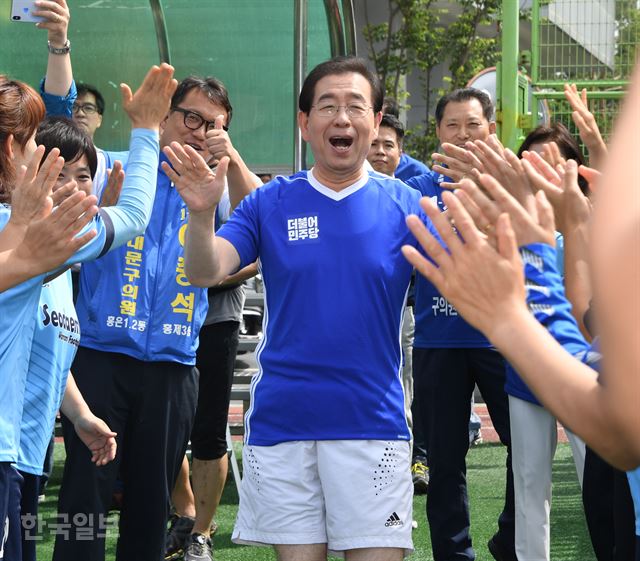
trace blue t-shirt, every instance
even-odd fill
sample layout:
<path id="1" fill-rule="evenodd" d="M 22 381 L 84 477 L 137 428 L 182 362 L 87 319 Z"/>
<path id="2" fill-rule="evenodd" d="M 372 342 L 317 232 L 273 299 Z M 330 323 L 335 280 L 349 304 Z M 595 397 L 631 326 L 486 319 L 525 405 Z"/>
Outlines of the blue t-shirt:
<path id="1" fill-rule="evenodd" d="M 415 159 L 402 151 L 398 165 L 394 173 L 395 177 L 405 182 L 409 179 L 413 177 L 425 174 L 430 173 L 429 167 L 422 162 Z"/>
<path id="2" fill-rule="evenodd" d="M 438 291 L 434 285 L 421 275 L 416 275 L 415 300 L 414 312 L 415 316 L 415 325 L 414 348 L 488 348 L 492 346 L 482 333 L 467 323 L 457 311 Z M 444 191 L 440 185 L 441 182 L 448 179 L 433 171 L 429 173 L 410 179 L 405 183 L 419 191 L 422 195 L 431 198 L 443 212 L 446 208 L 441 198 Z"/>
<path id="3" fill-rule="evenodd" d="M 20 430 L 25 394 L 25 383 L 30 364 L 32 346 L 37 320 L 37 308 L 45 275 L 38 275 L 0 294 L 0 388 L 0 462 L 16 462 L 18 458 L 18 447 L 20 439 Z M 96 259 L 104 250 L 112 236 L 109 232 L 110 222 L 98 216 L 87 226 L 97 230 L 97 236 L 82 248 L 67 261 L 67 265 L 87 259 Z M 0 205 L 0 230 L 4 229 L 10 217 L 10 208 L 5 205 Z"/>
<path id="4" fill-rule="evenodd" d="M 41 476 L 45 456 L 55 421 L 55 413 L 60 407 L 65 390 L 68 373 L 74 358 L 80 338 L 80 327 L 73 303 L 70 270 L 43 285 L 37 312 L 36 322 L 26 382 L 24 405 L 20 436 L 20 445 L 17 466 L 21 471 Z"/>
<path id="5" fill-rule="evenodd" d="M 412 269 L 399 250 L 403 244 L 418 245 L 404 222 L 408 213 L 420 214 L 419 195 L 400 181 L 372 172 L 338 194 L 318 182 L 311 172 L 303 171 L 289 178 L 279 176 L 244 199 L 218 234 L 233 245 L 240 256 L 241 268 L 260 258 L 265 294 L 265 336 L 257 351 L 259 370 L 251 385 L 251 406 L 246 419 L 247 442 L 253 445 L 267 445 L 296 440 L 369 439 L 409 440 L 409 433 L 404 414 L 400 335 L 404 305 Z"/>
<path id="6" fill-rule="evenodd" d="M 7 418 L 18 419 L 5 431 L 4 417 L 0 415 L 0 454 L 5 453 L 13 459 L 0 461 L 18 461 L 18 467 L 29 473 L 40 474 L 57 410 L 65 388 L 67 375 L 79 341 L 80 334 L 70 287 L 70 272 L 42 286 L 44 275 L 32 279 L 0 295 L 0 333 L 5 334 L 9 344 L 6 351 L 0 349 L 0 364 L 14 364 L 13 353 L 18 353 L 20 368 L 10 379 L 7 403 L 15 404 L 12 408 L 2 409 L 4 397 L 0 397 L 0 411 L 6 410 Z M 131 155 L 127 176 L 117 205 L 100 211 L 99 215 L 85 229 L 95 228 L 98 235 L 69 259 L 68 264 L 94 260 L 112 248 L 121 245 L 143 229 L 149 219 L 154 193 L 155 170 L 158 160 L 158 140 L 156 132 L 144 129 L 133 129 L 131 136 Z M 15 334 L 6 321 L 13 317 L 22 325 L 20 341 L 12 341 Z M 0 229 L 5 227 L 10 215 L 9 208 L 5 207 Z M 20 314 L 12 314 L 9 307 L 24 301 Z M 9 292 L 10 303 L 4 303 L 3 296 Z M 16 399 L 10 402 L 12 394 Z"/>

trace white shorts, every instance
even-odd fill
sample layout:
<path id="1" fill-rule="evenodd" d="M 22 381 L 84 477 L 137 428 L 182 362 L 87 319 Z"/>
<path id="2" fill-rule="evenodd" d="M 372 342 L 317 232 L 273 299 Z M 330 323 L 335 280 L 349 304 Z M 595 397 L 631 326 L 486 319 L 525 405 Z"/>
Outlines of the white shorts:
<path id="1" fill-rule="evenodd" d="M 326 543 L 331 554 L 342 556 L 345 550 L 364 548 L 404 548 L 406 556 L 412 552 L 412 510 L 413 488 L 410 472 L 410 458 L 409 443 L 405 441 L 340 440 L 336 441 L 303 441 L 287 442 L 272 446 L 243 446 L 243 477 L 240 492 L 240 505 L 232 539 L 233 543 L 261 545 Z"/>

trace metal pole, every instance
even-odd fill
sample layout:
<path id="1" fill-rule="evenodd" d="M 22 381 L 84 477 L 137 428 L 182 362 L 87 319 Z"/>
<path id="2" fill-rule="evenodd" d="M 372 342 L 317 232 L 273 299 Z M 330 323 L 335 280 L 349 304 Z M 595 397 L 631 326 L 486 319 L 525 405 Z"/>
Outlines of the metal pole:
<path id="1" fill-rule="evenodd" d="M 169 64 L 171 64 L 170 50 L 168 37 L 162 5 L 159 0 L 150 0 L 150 5 L 154 22 L 159 52 L 160 61 Z"/>
<path id="2" fill-rule="evenodd" d="M 346 54 L 350 55 L 357 56 L 356 32 L 354 11 L 353 0 L 342 0 L 342 11 L 344 19 Z"/>
<path id="3" fill-rule="evenodd" d="M 344 33 L 338 0 L 324 0 L 325 8 L 327 19 L 332 57 L 346 54 L 345 43 L 345 33 Z"/>
<path id="4" fill-rule="evenodd" d="M 533 0 L 532 12 L 531 35 L 531 76 L 534 87 L 536 87 L 539 81 L 540 49 L 540 0 Z"/>
<path id="5" fill-rule="evenodd" d="M 297 124 L 297 116 L 298 98 L 306 72 L 307 54 L 307 0 L 295 0 L 294 21 L 294 98 L 293 102 L 294 112 L 294 173 L 306 168 L 306 145 L 302 139 L 301 132 Z"/>
<path id="6" fill-rule="evenodd" d="M 504 145 L 512 149 L 516 148 L 518 137 L 518 74 L 519 8 L 518 3 L 513 0 L 502 0 L 502 50 L 500 80 L 498 89 L 499 111 L 499 135 Z"/>

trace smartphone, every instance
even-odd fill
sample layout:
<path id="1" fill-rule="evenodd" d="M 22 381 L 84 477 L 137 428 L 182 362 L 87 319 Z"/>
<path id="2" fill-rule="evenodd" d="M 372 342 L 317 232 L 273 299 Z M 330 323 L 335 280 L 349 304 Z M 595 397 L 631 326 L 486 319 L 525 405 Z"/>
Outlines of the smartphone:
<path id="1" fill-rule="evenodd" d="M 30 12 L 37 10 L 34 0 L 12 0 L 11 20 L 15 22 L 25 22 L 34 23 L 43 21 L 43 18 L 33 16 Z"/>

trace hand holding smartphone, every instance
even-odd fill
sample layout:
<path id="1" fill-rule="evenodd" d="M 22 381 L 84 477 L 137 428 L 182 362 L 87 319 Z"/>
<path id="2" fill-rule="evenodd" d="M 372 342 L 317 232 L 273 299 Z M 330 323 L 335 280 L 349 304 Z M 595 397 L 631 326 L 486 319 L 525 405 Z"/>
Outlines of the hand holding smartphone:
<path id="1" fill-rule="evenodd" d="M 11 20 L 15 22 L 22 22 L 35 23 L 44 21 L 45 20 L 41 17 L 32 16 L 32 12 L 37 10 L 34 0 L 12 0 Z"/>

